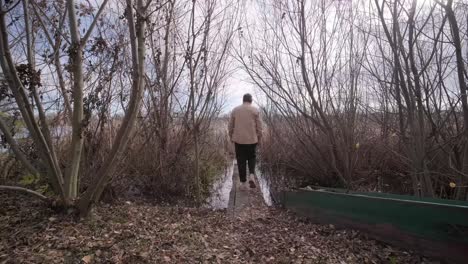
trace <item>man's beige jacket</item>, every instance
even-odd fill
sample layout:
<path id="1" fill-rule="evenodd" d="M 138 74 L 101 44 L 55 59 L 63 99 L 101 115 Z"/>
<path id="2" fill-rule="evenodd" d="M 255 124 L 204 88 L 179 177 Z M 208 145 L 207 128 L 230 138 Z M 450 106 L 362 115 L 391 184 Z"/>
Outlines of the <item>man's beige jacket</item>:
<path id="1" fill-rule="evenodd" d="M 243 104 L 233 109 L 230 119 L 229 124 L 229 135 L 232 141 L 239 144 L 253 144 L 257 143 L 261 140 L 262 132 L 262 123 L 259 110 L 250 103 L 243 103 Z"/>

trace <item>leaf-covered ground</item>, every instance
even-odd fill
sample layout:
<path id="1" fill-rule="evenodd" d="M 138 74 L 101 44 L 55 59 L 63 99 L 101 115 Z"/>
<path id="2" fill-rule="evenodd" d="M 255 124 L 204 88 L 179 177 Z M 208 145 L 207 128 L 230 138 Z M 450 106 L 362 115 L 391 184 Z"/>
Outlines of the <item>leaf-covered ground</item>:
<path id="1" fill-rule="evenodd" d="M 0 263 L 203 263 L 404 263 L 433 263 L 403 250 L 390 247 L 369 239 L 358 232 L 347 230 L 337 230 L 332 226 L 315 225 L 279 209 L 263 208 L 248 208 L 241 214 L 233 215 L 229 210 L 217 211 L 206 209 L 163 207 L 125 202 L 112 205 L 103 205 L 97 208 L 92 219 L 81 221 L 66 215 L 58 215 L 38 202 L 24 196 L 0 194 Z"/>

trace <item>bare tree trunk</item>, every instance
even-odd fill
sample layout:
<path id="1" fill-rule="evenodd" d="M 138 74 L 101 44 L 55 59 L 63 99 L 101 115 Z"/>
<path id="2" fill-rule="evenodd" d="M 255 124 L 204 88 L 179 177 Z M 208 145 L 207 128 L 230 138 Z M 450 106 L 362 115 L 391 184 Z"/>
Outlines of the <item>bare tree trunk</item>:
<path id="1" fill-rule="evenodd" d="M 438 3 L 442 5 L 446 12 L 451 29 L 452 36 L 453 40 L 453 44 L 455 48 L 456 61 L 457 69 L 457 74 L 459 85 L 460 91 L 463 115 L 464 125 L 464 129 L 463 136 L 465 140 L 465 144 L 463 152 L 463 159 L 462 172 L 464 174 L 459 177 L 459 185 L 462 186 L 467 182 L 466 180 L 468 176 L 468 110 L 467 91 L 468 87 L 465 78 L 464 74 L 466 73 L 465 64 L 463 57 L 462 51 L 462 47 L 460 35 L 460 31 L 457 20 L 455 14 L 453 10 L 453 0 L 448 0 L 447 4 Z M 456 196 L 456 199 L 466 199 L 466 188 L 458 188 Z"/>
<path id="2" fill-rule="evenodd" d="M 301 55 L 300 59 L 301 69 L 301 73 L 302 79 L 307 90 L 309 96 L 312 102 L 312 106 L 314 110 L 318 112 L 319 117 L 322 121 L 324 132 L 327 136 L 330 142 L 329 147 L 329 151 L 331 158 L 331 162 L 332 168 L 347 188 L 350 188 L 350 182 L 348 177 L 351 176 L 345 174 L 337 167 L 337 163 L 344 162 L 342 161 L 338 152 L 338 147 L 334 135 L 333 131 L 323 110 L 315 98 L 315 94 L 309 79 L 308 73 L 308 69 L 306 63 L 306 54 L 305 50 L 307 29 L 306 28 L 305 1 L 301 0 L 299 10 L 300 14 L 299 21 Z M 315 81 L 317 81 L 317 76 L 315 76 Z M 324 27 L 327 25 L 321 25 Z"/>
<path id="3" fill-rule="evenodd" d="M 426 140 L 423 107 L 420 79 L 420 75 L 416 65 L 414 52 L 414 48 L 416 44 L 414 37 L 415 24 L 414 20 L 416 9 L 417 0 L 413 0 L 409 16 L 409 36 L 408 43 L 410 66 L 413 75 L 415 98 L 417 105 L 417 123 L 415 119 L 413 126 L 415 138 L 414 137 L 415 151 L 415 165 L 417 174 L 421 174 L 422 178 L 420 182 L 422 186 L 423 196 L 434 197 L 434 192 L 431 177 L 427 170 L 425 140 Z"/>
<path id="4" fill-rule="evenodd" d="M 84 140 L 83 135 L 83 98 L 84 80 L 82 64 L 83 64 L 83 47 L 78 26 L 76 17 L 75 2 L 74 0 L 67 0 L 67 6 L 69 18 L 69 26 L 72 43 L 69 49 L 73 75 L 73 93 L 72 91 L 73 103 L 72 130 L 71 153 L 71 159 L 67 175 L 65 179 L 65 189 L 67 196 L 71 199 L 76 199 L 78 192 L 78 180 L 82 154 Z"/>
<path id="5" fill-rule="evenodd" d="M 85 192 L 79 202 L 78 207 L 82 216 L 86 216 L 89 212 L 93 203 L 98 201 L 105 187 L 112 177 L 112 173 L 121 155 L 122 151 L 126 148 L 129 137 L 134 129 L 136 122 L 144 89 L 145 55 L 145 29 L 147 17 L 147 12 L 148 4 L 144 5 L 142 0 L 137 0 L 136 5 L 136 11 L 134 14 L 132 0 L 127 0 L 127 12 L 126 14 L 128 21 L 132 54 L 132 67 L 133 71 L 132 78 L 132 86 L 130 102 L 125 115 L 121 126 L 118 131 L 111 150 L 103 165 L 94 178 L 90 186 Z M 135 24 L 134 18 L 135 14 L 137 19 Z"/>
<path id="6" fill-rule="evenodd" d="M 68 93 L 67 92 L 65 82 L 63 75 L 62 67 L 58 50 L 60 47 L 60 41 L 58 36 L 56 40 L 58 44 L 57 44 L 56 48 L 57 50 L 55 53 L 54 58 L 54 62 L 56 67 L 57 75 L 59 82 L 60 91 L 61 91 L 64 102 L 65 110 L 65 115 L 68 121 L 72 122 L 72 117 L 73 113 Z"/>
<path id="7" fill-rule="evenodd" d="M 56 154 L 54 145 L 52 141 L 51 134 L 47 121 L 45 111 L 37 90 L 38 89 L 37 85 L 33 81 L 29 85 L 38 111 L 41 129 L 49 149 L 49 153 L 52 157 L 53 165 L 56 169 L 57 173 L 61 174 L 61 172 Z M 36 74 L 35 65 L 35 52 L 33 40 L 33 36 L 30 19 L 29 4 L 29 0 L 23 0 L 23 4 L 26 35 L 26 42 L 27 52 L 28 66 L 31 74 Z"/>
<path id="8" fill-rule="evenodd" d="M 23 119 L 37 146 L 39 151 L 39 155 L 44 163 L 48 173 L 48 177 L 54 190 L 61 196 L 64 201 L 66 200 L 65 192 L 63 190 L 63 179 L 57 162 L 49 144 L 51 141 L 45 138 L 49 136 L 45 136 L 34 116 L 34 110 L 29 100 L 24 87 L 19 77 L 13 61 L 9 47 L 8 35 L 5 23 L 5 17 L 6 11 L 2 9 L 3 7 L 2 1 L 0 1 L 0 64 L 9 86 L 14 96 Z"/>
<path id="9" fill-rule="evenodd" d="M 75 1 L 73 0 L 67 0 L 67 9 L 69 17 L 69 29 L 71 37 L 71 45 L 69 49 L 69 54 L 72 66 L 73 78 L 73 93 L 72 91 L 73 103 L 72 130 L 71 153 L 71 159 L 70 164 L 65 182 L 65 190 L 69 199 L 73 200 L 77 198 L 78 192 L 78 181 L 80 170 L 83 147 L 84 140 L 83 133 L 85 124 L 83 122 L 83 94 L 84 86 L 83 63 L 83 50 L 85 44 L 91 35 L 93 29 L 97 22 L 100 15 L 103 11 L 106 5 L 108 0 L 104 0 L 84 36 L 81 39 L 76 16 Z"/>

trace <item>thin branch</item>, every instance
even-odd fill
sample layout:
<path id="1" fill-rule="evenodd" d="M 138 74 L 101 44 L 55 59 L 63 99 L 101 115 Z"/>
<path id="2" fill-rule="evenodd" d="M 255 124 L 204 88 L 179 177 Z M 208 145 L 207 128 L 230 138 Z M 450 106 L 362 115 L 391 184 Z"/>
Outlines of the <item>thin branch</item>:
<path id="1" fill-rule="evenodd" d="M 50 202 L 50 199 L 47 197 L 43 195 L 38 192 L 25 188 L 17 186 L 14 186 L 0 185 L 0 191 L 4 190 L 7 191 L 17 191 L 25 193 L 33 196 L 34 197 L 38 198 L 43 201 L 48 202 Z"/>
<path id="2" fill-rule="evenodd" d="M 11 11 L 17 6 L 18 6 L 18 5 L 21 1 L 22 0 L 18 0 L 17 2 L 8 9 L 5 11 L 4 12 L 5 14 Z M 1 10 L 0 12 L 2 12 Z"/>
<path id="3" fill-rule="evenodd" d="M 84 45 L 87 41 L 92 33 L 95 26 L 96 26 L 99 17 L 103 11 L 108 1 L 109 0 L 104 0 L 104 1 L 101 5 L 97 13 L 87 31 L 84 36 L 81 40 L 81 45 Z"/>
<path id="4" fill-rule="evenodd" d="M 6 140 L 10 146 L 14 153 L 17 159 L 19 159 L 22 163 L 28 170 L 31 173 L 35 175 L 39 174 L 38 170 L 32 165 L 21 150 L 19 146 L 14 138 L 11 134 L 9 130 L 2 117 L 0 115 L 0 130 L 3 134 L 4 135 Z"/>

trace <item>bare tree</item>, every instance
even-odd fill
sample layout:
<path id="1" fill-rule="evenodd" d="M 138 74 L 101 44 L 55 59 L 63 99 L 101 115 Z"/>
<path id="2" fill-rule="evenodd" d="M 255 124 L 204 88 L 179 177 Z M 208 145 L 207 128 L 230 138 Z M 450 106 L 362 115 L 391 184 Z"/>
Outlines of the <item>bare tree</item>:
<path id="1" fill-rule="evenodd" d="M 217 97 L 221 92 L 222 84 L 226 81 L 226 76 L 229 72 L 227 67 L 228 61 L 228 56 L 235 28 L 238 9 L 233 2 L 225 2 L 224 5 L 220 5 L 215 1 L 207 1 L 197 6 L 195 0 L 192 4 L 189 26 L 188 24 L 189 32 L 187 41 L 186 66 L 189 72 L 189 87 L 187 124 L 192 135 L 195 149 L 195 181 L 197 202 L 201 205 L 200 146 L 200 137 L 202 132 L 207 130 L 210 126 L 212 119 L 220 113 L 220 102 Z M 201 12 L 204 14 L 202 22 L 197 23 L 196 12 Z M 233 8 L 234 12 L 223 12 L 219 14 L 219 9 L 229 10 Z"/>
<path id="2" fill-rule="evenodd" d="M 468 88 L 466 79 L 468 78 L 465 66 L 466 61 L 463 57 L 462 46 L 462 41 L 460 35 L 460 30 L 456 16 L 453 7 L 453 0 L 449 0 L 445 3 L 437 1 L 444 9 L 450 25 L 452 37 L 452 43 L 455 49 L 457 76 L 460 93 L 460 99 L 462 106 L 463 119 L 464 127 L 463 136 L 465 143 L 463 151 L 463 163 L 458 182 L 462 186 L 467 182 L 468 172 L 468 144 L 465 142 L 468 142 L 468 111 L 467 90 Z M 456 199 L 467 199 L 467 194 L 466 189 L 462 188 L 458 188 Z"/>
<path id="3" fill-rule="evenodd" d="M 41 101 L 35 90 L 35 83 L 25 82 L 19 78 L 21 68 L 17 67 L 11 57 L 10 45 L 8 37 L 5 15 L 16 8 L 16 4 L 12 6 L 0 2 L 0 25 L 2 29 L 1 40 L 2 55 L 0 59 L 2 69 L 5 74 L 9 87 L 14 95 L 16 103 L 38 149 L 41 159 L 56 193 L 60 195 L 65 205 L 73 205 L 75 200 L 78 196 L 78 182 L 80 171 L 84 137 L 83 132 L 86 125 L 84 116 L 83 93 L 85 86 L 83 68 L 83 57 L 84 49 L 91 36 L 100 16 L 103 12 L 107 1 L 104 1 L 91 21 L 83 37 L 80 37 L 80 30 L 77 19 L 74 1 L 68 1 L 65 9 L 69 17 L 69 27 L 68 32 L 71 37 L 69 51 L 73 89 L 72 97 L 73 101 L 72 138 L 70 147 L 71 153 L 67 173 L 64 178 L 58 162 L 56 153 Z M 144 88 L 145 34 L 146 12 L 152 1 L 138 1 L 134 4 L 131 0 L 127 1 L 126 16 L 128 23 L 130 41 L 132 53 L 132 87 L 129 105 L 125 111 L 125 116 L 114 141 L 111 150 L 93 182 L 80 198 L 79 207 L 82 214 L 86 215 L 94 202 L 98 200 L 104 188 L 109 181 L 121 153 L 125 148 L 136 121 Z M 30 30 L 26 30 L 29 61 L 33 62 L 34 58 Z M 24 10 L 27 29 L 29 24 L 29 9 L 26 1 Z M 27 68 L 30 79 L 34 80 L 35 75 L 33 63 Z M 13 137 L 7 136 L 8 140 L 13 149 L 18 145 Z M 22 157 L 20 150 L 16 148 L 18 157 L 28 166 L 27 158 Z M 31 102 L 26 91 L 26 83 L 28 89 L 32 91 L 33 101 Z M 55 47 L 57 53 L 60 40 L 56 40 Z M 8 130 L 2 125 L 2 132 L 8 135 Z M 60 62 L 55 58 L 57 69 L 60 68 Z M 53 42 L 49 34 L 48 41 L 52 46 Z M 39 120 L 35 116 L 35 109 L 39 114 Z M 63 90 L 64 83 L 60 80 L 60 86 Z M 65 34 L 60 27 L 57 32 Z M 56 74 L 61 75 L 59 69 Z M 63 12 L 60 17 L 65 17 Z M 63 23 L 58 25 L 62 27 Z"/>
<path id="4" fill-rule="evenodd" d="M 351 187 L 351 178 L 356 157 L 355 138 L 355 120 L 358 102 L 357 80 L 359 79 L 360 67 L 367 39 L 364 35 L 358 40 L 356 33 L 352 30 L 344 34 L 341 30 L 346 20 L 353 20 L 355 15 L 352 5 L 343 5 L 321 1 L 317 3 L 273 1 L 267 8 L 273 9 L 273 17 L 265 17 L 264 31 L 269 32 L 262 40 L 252 39 L 247 54 L 238 54 L 239 59 L 255 83 L 264 91 L 268 98 L 294 129 L 296 135 L 301 135 L 303 147 L 312 146 L 318 155 L 306 150 L 311 158 L 327 164 L 327 170 L 332 171 L 345 186 Z M 330 22 L 327 17 L 332 11 L 337 14 Z M 261 50 L 254 47 L 260 40 L 263 45 Z M 317 137 L 325 139 L 327 144 L 318 143 Z M 312 17 L 312 13 L 321 15 Z M 348 53 L 343 51 L 346 46 Z M 350 89 L 343 89 L 346 85 Z"/>

